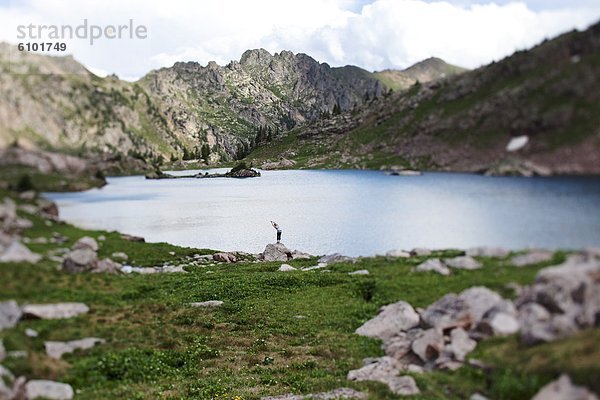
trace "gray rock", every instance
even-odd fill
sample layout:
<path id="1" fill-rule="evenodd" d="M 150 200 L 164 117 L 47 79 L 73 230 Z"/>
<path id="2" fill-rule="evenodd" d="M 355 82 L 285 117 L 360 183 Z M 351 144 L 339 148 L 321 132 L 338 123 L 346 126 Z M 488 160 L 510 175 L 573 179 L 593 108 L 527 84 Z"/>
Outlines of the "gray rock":
<path id="1" fill-rule="evenodd" d="M 292 259 L 308 259 L 312 258 L 312 255 L 296 250 L 295 249 L 292 253 Z"/>
<path id="2" fill-rule="evenodd" d="M 21 262 L 36 263 L 42 258 L 39 254 L 34 253 L 21 243 L 17 240 L 13 240 L 8 246 L 4 247 L 0 246 L 0 262 Z"/>
<path id="3" fill-rule="evenodd" d="M 237 262 L 237 258 L 235 254 L 228 252 L 221 252 L 213 254 L 213 260 L 218 262 L 233 263 Z"/>
<path id="4" fill-rule="evenodd" d="M 320 263 L 326 263 L 331 264 L 345 262 L 355 262 L 355 259 L 347 256 L 342 255 L 338 253 L 333 253 L 335 254 L 327 255 L 322 257 L 317 261 Z"/>
<path id="5" fill-rule="evenodd" d="M 466 250 L 466 256 L 479 257 L 506 258 L 510 253 L 510 251 L 506 249 L 497 247 L 477 247 Z"/>
<path id="6" fill-rule="evenodd" d="M 428 326 L 443 329 L 460 327 L 467 328 L 474 324 L 473 317 L 466 302 L 455 294 L 451 293 L 446 295 L 426 308 L 420 316 Z"/>
<path id="7" fill-rule="evenodd" d="M 500 306 L 505 300 L 497 293 L 485 287 L 472 287 L 460 293 L 459 298 L 465 302 L 472 316 L 473 323 L 476 323 L 482 320 L 483 316 L 490 310 L 497 306 Z"/>
<path id="8" fill-rule="evenodd" d="M 183 266 L 177 266 L 167 265 L 165 266 L 156 268 L 157 272 L 162 273 L 187 273 Z"/>
<path id="9" fill-rule="evenodd" d="M 401 362 L 390 357 L 385 356 L 378 359 L 376 362 L 366 365 L 359 369 L 350 371 L 347 378 L 353 381 L 377 381 L 386 384 L 392 392 L 398 395 L 411 395 L 418 394 L 419 391 L 413 378 L 408 376 L 399 377 L 397 373 L 405 368 Z"/>
<path id="10" fill-rule="evenodd" d="M 278 396 L 274 396 L 262 397 L 261 400 L 325 400 L 348 399 L 366 399 L 368 394 L 347 388 L 339 388 L 326 392 L 322 392 L 313 394 L 303 395 L 298 395 L 290 394 Z"/>
<path id="11" fill-rule="evenodd" d="M 265 261 L 288 261 L 291 257 L 291 253 L 289 249 L 282 243 L 277 243 L 273 244 L 267 244 L 262 254 L 262 259 Z"/>
<path id="12" fill-rule="evenodd" d="M 489 400 L 488 398 L 484 396 L 479 393 L 475 393 L 469 397 L 469 400 Z"/>
<path id="13" fill-rule="evenodd" d="M 364 269 L 362 270 L 358 270 L 351 272 L 348 273 L 348 275 L 369 275 L 369 271 Z"/>
<path id="14" fill-rule="evenodd" d="M 70 385 L 53 381 L 45 380 L 30 380 L 25 385 L 26 394 L 29 400 L 40 398 L 51 400 L 71 400 L 74 396 L 74 391 Z"/>
<path id="15" fill-rule="evenodd" d="M 431 249 L 423 248 L 415 248 L 410 251 L 411 256 L 428 256 L 432 254 L 432 250 Z"/>
<path id="16" fill-rule="evenodd" d="M 416 271 L 422 272 L 431 271 L 438 273 L 445 276 L 450 275 L 451 272 L 441 260 L 437 258 L 429 259 L 420 264 L 416 267 Z"/>
<path id="17" fill-rule="evenodd" d="M 555 339 L 555 334 L 552 330 L 550 322 L 551 320 L 551 315 L 544 307 L 536 303 L 528 303 L 521 306 L 518 311 L 518 320 L 521 330 L 521 341 L 526 344 L 535 344 L 535 343 L 551 341 Z"/>
<path id="18" fill-rule="evenodd" d="M 401 250 L 390 250 L 392 251 L 388 251 L 386 254 L 387 257 L 402 258 L 408 258 L 411 256 L 410 252 L 408 252 Z"/>
<path id="19" fill-rule="evenodd" d="M 286 264 L 282 264 L 279 268 L 278 271 L 286 272 L 289 271 L 295 271 L 298 269 L 290 265 Z"/>
<path id="20" fill-rule="evenodd" d="M 30 318 L 49 319 L 59 319 L 70 318 L 89 312 L 89 307 L 82 303 L 55 303 L 53 304 L 29 304 L 22 307 L 23 315 Z"/>
<path id="21" fill-rule="evenodd" d="M 106 258 L 97 262 L 96 266 L 95 267 L 91 272 L 96 273 L 113 273 L 111 274 L 119 273 L 121 270 L 121 266 L 120 264 L 115 262 L 108 258 Z"/>
<path id="22" fill-rule="evenodd" d="M 31 337 L 38 337 L 39 335 L 39 333 L 37 331 L 30 328 L 26 328 L 25 331 L 26 336 Z"/>
<path id="23" fill-rule="evenodd" d="M 127 254 L 123 252 L 115 252 L 110 256 L 114 259 L 116 259 L 121 261 L 125 261 L 129 258 Z"/>
<path id="24" fill-rule="evenodd" d="M 584 387 L 573 385 L 568 375 L 562 374 L 558 379 L 541 388 L 539 392 L 531 400 L 598 400 L 597 396 L 586 388 Z"/>
<path id="25" fill-rule="evenodd" d="M 14 327 L 22 316 L 22 312 L 17 303 L 13 300 L 8 300 L 10 301 L 0 302 L 0 331 L 6 329 Z"/>
<path id="26" fill-rule="evenodd" d="M 450 343 L 445 347 L 444 351 L 452 355 L 455 360 L 459 361 L 464 361 L 466 355 L 475 349 L 477 344 L 475 340 L 471 339 L 468 334 L 463 328 L 457 328 L 452 330 L 450 336 Z"/>
<path id="27" fill-rule="evenodd" d="M 381 307 L 379 314 L 359 327 L 355 332 L 360 335 L 381 339 L 385 341 L 398 334 L 403 331 L 407 331 L 417 326 L 420 321 L 419 316 L 410 304 L 403 301 Z"/>
<path id="28" fill-rule="evenodd" d="M 4 360 L 6 357 L 6 351 L 3 342 L 3 341 L 0 337 L 0 362 Z"/>
<path id="29" fill-rule="evenodd" d="M 82 339 L 65 342 L 51 341 L 44 342 L 45 349 L 47 354 L 50 358 L 56 359 L 60 359 L 65 354 L 71 353 L 77 350 L 84 350 L 89 349 L 93 347 L 98 344 L 104 343 L 106 341 L 103 339 L 90 337 Z"/>
<path id="30" fill-rule="evenodd" d="M 322 269 L 327 267 L 328 265 L 329 264 L 322 262 L 320 262 L 315 266 L 301 268 L 302 271 L 308 271 Z"/>
<path id="31" fill-rule="evenodd" d="M 218 307 L 222 306 L 224 302 L 223 301 L 215 300 L 209 300 L 211 301 L 198 302 L 190 303 L 190 306 L 195 307 L 207 308 L 214 307 Z"/>
<path id="32" fill-rule="evenodd" d="M 444 259 L 444 263 L 448 266 L 452 268 L 461 269 L 472 270 L 481 268 L 482 264 L 470 256 L 461 256 L 457 257 Z"/>
<path id="33" fill-rule="evenodd" d="M 503 312 L 499 312 L 494 315 L 488 322 L 494 334 L 498 336 L 504 336 L 511 335 L 518 332 L 520 328 L 520 325 L 516 317 L 512 314 L 507 313 Z"/>
<path id="34" fill-rule="evenodd" d="M 423 330 L 419 328 L 414 328 L 404 332 L 400 332 L 394 336 L 384 341 L 383 346 L 382 346 L 386 355 L 398 360 L 403 359 L 406 355 L 410 353 L 413 341 L 417 338 L 422 334 Z"/>
<path id="35" fill-rule="evenodd" d="M 84 236 L 77 240 L 72 247 L 72 250 L 85 249 L 89 249 L 95 252 L 98 251 L 99 247 L 98 244 L 94 238 L 88 236 Z"/>
<path id="36" fill-rule="evenodd" d="M 441 331 L 434 328 L 423 331 L 412 343 L 411 348 L 414 353 L 424 362 L 432 361 L 436 360 L 444 348 L 444 337 Z"/>
<path id="37" fill-rule="evenodd" d="M 8 369 L 1 365 L 0 366 L 0 399 L 7 399 L 11 400 L 15 398 L 13 390 L 13 383 L 15 379 L 14 375 Z"/>
<path id="38" fill-rule="evenodd" d="M 88 272 L 96 269 L 98 261 L 97 255 L 95 251 L 90 248 L 79 248 L 67 253 L 64 257 L 62 266 L 65 271 L 72 273 Z"/>
<path id="39" fill-rule="evenodd" d="M 522 267 L 536 264 L 552 260 L 554 256 L 554 252 L 545 250 L 531 250 L 523 254 L 512 257 L 511 262 L 512 264 L 518 267 Z"/>

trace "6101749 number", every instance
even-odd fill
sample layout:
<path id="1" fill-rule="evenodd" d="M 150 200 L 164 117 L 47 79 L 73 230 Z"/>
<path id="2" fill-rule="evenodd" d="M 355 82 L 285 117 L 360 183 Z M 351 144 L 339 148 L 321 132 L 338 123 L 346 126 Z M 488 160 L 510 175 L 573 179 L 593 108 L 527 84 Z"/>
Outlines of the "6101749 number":
<path id="1" fill-rule="evenodd" d="M 19 51 L 45 51 L 49 52 L 54 50 L 55 51 L 66 51 L 66 43 L 58 42 L 39 42 L 41 43 L 33 42 L 29 42 L 25 43 L 19 43 L 17 47 Z"/>

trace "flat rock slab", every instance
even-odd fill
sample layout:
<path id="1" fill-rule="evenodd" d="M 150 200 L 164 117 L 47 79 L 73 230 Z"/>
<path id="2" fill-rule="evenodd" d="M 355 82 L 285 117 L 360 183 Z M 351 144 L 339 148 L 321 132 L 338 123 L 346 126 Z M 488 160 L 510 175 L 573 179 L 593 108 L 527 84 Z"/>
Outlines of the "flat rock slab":
<path id="1" fill-rule="evenodd" d="M 190 306 L 200 308 L 204 307 L 205 308 L 215 307 L 219 307 L 223 305 L 223 301 L 216 300 L 212 300 L 210 301 L 200 302 L 196 302 L 190 303 Z"/>
<path id="2" fill-rule="evenodd" d="M 445 276 L 450 275 L 450 270 L 438 257 L 433 259 L 429 259 L 420 264 L 416 267 L 416 271 L 420 272 L 424 272 L 431 271 L 438 273 Z"/>
<path id="3" fill-rule="evenodd" d="M 77 350 L 84 350 L 89 349 L 93 347 L 98 344 L 105 343 L 104 339 L 90 337 L 82 339 L 65 342 L 52 341 L 48 341 L 44 343 L 47 355 L 51 358 L 55 359 L 59 359 L 65 354 L 71 353 Z"/>
<path id="4" fill-rule="evenodd" d="M 364 270 L 359 270 L 347 273 L 349 274 L 347 275 L 369 275 L 369 272 L 370 271 L 362 269 Z"/>
<path id="5" fill-rule="evenodd" d="M 295 271 L 298 269 L 290 265 L 286 264 L 282 264 L 279 268 L 278 271 L 285 272 L 291 271 Z"/>
<path id="6" fill-rule="evenodd" d="M 22 312 L 18 305 L 16 301 L 10 300 L 11 301 L 0 302 L 0 331 L 10 328 L 14 327 L 22 316 Z"/>
<path id="7" fill-rule="evenodd" d="M 74 396 L 74 391 L 70 385 L 48 380 L 30 380 L 25 385 L 25 387 L 27 398 L 31 400 L 41 398 L 52 400 L 71 400 Z"/>
<path id="8" fill-rule="evenodd" d="M 390 389 L 394 393 L 401 396 L 418 394 L 420 392 L 413 378 L 409 376 L 398 376 L 398 372 L 404 369 L 404 364 L 397 360 L 390 357 L 385 356 L 378 359 L 374 362 L 364 366 L 359 369 L 350 371 L 347 376 L 347 379 L 353 381 L 377 381 L 386 384 Z"/>
<path id="9" fill-rule="evenodd" d="M 22 309 L 23 315 L 30 318 L 49 319 L 57 319 L 70 318 L 89 312 L 89 307 L 83 303 L 56 303 L 54 304 L 31 304 L 23 306 Z"/>
<path id="10" fill-rule="evenodd" d="M 360 335 L 381 339 L 385 341 L 402 331 L 406 331 L 417 326 L 420 320 L 419 316 L 414 309 L 409 303 L 402 301 L 381 307 L 379 314 L 375 317 L 367 321 L 354 332 Z"/>
<path id="11" fill-rule="evenodd" d="M 34 253 L 25 246 L 18 241 L 15 240 L 7 246 L 0 255 L 0 262 L 23 262 L 34 263 L 38 262 L 42 257 L 38 254 Z"/>
<path id="12" fill-rule="evenodd" d="M 339 388 L 331 391 L 312 394 L 304 395 L 298 395 L 290 394 L 278 396 L 274 396 L 264 397 L 260 400 L 325 400 L 348 399 L 367 399 L 367 394 L 352 389 L 346 388 Z"/>
<path id="13" fill-rule="evenodd" d="M 452 268 L 459 269 L 473 270 L 481 268 L 482 264 L 470 256 L 461 256 L 457 257 L 444 259 L 444 263 L 448 266 Z"/>

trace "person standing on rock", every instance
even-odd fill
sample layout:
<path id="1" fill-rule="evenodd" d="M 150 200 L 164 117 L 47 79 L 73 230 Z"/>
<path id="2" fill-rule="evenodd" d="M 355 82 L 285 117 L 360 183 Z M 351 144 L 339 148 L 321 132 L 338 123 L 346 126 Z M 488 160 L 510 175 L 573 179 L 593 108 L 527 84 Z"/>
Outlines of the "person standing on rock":
<path id="1" fill-rule="evenodd" d="M 282 230 L 280 226 L 275 222 L 274 221 L 270 221 L 272 225 L 276 230 L 277 234 L 277 243 L 280 243 L 281 239 Z"/>

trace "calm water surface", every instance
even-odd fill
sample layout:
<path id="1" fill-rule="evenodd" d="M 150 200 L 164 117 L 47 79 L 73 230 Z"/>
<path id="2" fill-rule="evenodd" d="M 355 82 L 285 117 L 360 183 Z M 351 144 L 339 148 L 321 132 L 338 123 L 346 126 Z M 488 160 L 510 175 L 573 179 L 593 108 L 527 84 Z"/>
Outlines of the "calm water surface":
<path id="1" fill-rule="evenodd" d="M 184 246 L 253 252 L 262 251 L 267 243 L 274 242 L 275 232 L 268 221 L 276 220 L 283 228 L 283 241 L 288 247 L 318 254 L 337 252 L 353 256 L 380 254 L 392 249 L 409 249 L 415 247 L 444 248 L 465 248 L 482 245 L 521 248 L 531 246 L 549 248 L 578 248 L 600 244 L 600 178 L 537 178 L 487 177 L 467 174 L 429 173 L 414 177 L 389 176 L 379 171 L 313 171 L 264 171 L 261 178 L 239 180 L 223 178 L 206 179 L 146 180 L 142 176 L 110 178 L 104 188 L 78 193 L 50 193 L 46 196 L 58 202 L 62 218 L 84 228 L 115 230 L 145 237 L 147 241 L 163 241 Z"/>

